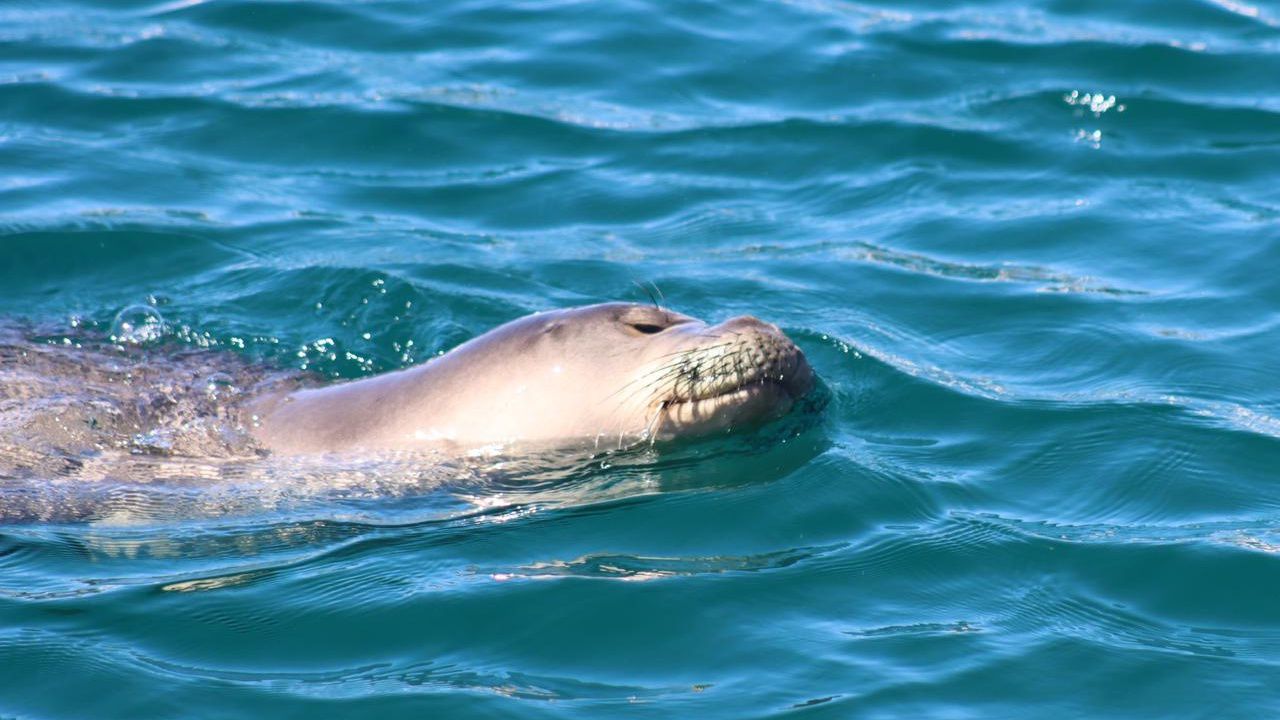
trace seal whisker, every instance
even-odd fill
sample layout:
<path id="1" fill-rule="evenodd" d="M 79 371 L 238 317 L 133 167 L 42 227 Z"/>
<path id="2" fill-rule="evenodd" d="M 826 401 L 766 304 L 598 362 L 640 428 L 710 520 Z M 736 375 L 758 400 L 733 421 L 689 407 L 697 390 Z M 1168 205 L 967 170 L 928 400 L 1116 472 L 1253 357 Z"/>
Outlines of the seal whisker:
<path id="1" fill-rule="evenodd" d="M 646 387 L 679 370 L 679 360 L 675 362 L 662 366 L 644 374 L 619 388 L 619 389 L 605 398 L 607 400 L 626 390 L 637 383 L 646 383 L 641 387 Z M 655 380 L 655 374 L 659 375 Z"/>
<path id="2" fill-rule="evenodd" d="M 650 397 L 655 398 L 662 394 L 661 389 L 668 380 L 672 381 L 671 389 L 675 390 L 675 385 L 684 369 L 680 367 L 671 367 L 654 378 L 645 378 L 650 380 L 643 385 L 632 389 L 630 393 L 618 400 L 617 407 L 621 406 L 638 395 L 646 391 L 650 391 Z"/>
<path id="3" fill-rule="evenodd" d="M 658 372 L 675 367 L 689 355 L 699 353 L 704 353 L 710 350 L 729 345 L 726 343 L 720 345 L 690 348 L 683 349 L 657 356 L 654 360 L 663 360 L 669 358 L 676 357 L 677 359 L 669 363 L 662 365 L 655 369 L 644 373 L 638 378 L 626 384 L 612 395 L 620 391 L 637 382 L 640 382 L 651 376 L 654 372 Z"/>
<path id="4" fill-rule="evenodd" d="M 662 359 L 674 356 L 691 354 L 696 353 L 705 353 L 719 348 L 731 346 L 734 342 L 725 342 L 712 345 L 686 348 L 657 356 L 655 359 Z M 712 334 L 706 334 L 700 333 L 694 337 L 718 338 L 719 336 Z"/>
<path id="5" fill-rule="evenodd" d="M 649 437 L 649 444 L 652 449 L 657 439 L 657 435 L 660 430 L 666 415 L 667 405 L 664 401 L 657 409 L 654 419 L 646 430 Z"/>
<path id="6" fill-rule="evenodd" d="M 652 404 L 652 398 L 657 398 L 662 394 L 660 382 L 661 384 L 667 377 L 671 377 L 676 371 L 673 370 L 656 379 L 642 386 L 635 388 L 625 396 L 619 399 L 615 405 L 615 410 L 623 407 L 626 403 L 642 393 L 648 392 L 651 399 L 641 404 L 647 406 Z"/>
<path id="7" fill-rule="evenodd" d="M 647 388 L 671 376 L 687 371 L 688 360 L 690 356 L 697 355 L 696 364 L 700 364 L 705 360 L 705 356 L 708 352 L 731 345 L 731 343 L 722 343 L 716 345 L 684 349 L 658 357 L 662 358 L 678 356 L 674 361 L 658 367 L 623 386 L 608 397 L 612 397 L 639 382 L 645 383 L 643 387 Z M 634 396 L 634 392 L 623 400 Z"/>

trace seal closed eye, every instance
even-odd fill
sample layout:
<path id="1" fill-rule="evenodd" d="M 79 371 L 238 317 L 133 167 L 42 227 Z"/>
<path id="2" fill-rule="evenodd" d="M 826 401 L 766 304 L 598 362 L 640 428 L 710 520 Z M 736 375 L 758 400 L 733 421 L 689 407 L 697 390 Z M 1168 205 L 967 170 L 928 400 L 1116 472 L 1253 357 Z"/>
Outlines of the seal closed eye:
<path id="1" fill-rule="evenodd" d="M 541 313 L 511 321 L 419 366 L 357 381 L 260 399 L 251 409 L 258 419 L 253 434 L 268 450 L 291 454 L 361 450 L 466 449 L 524 444 L 563 447 L 665 440 L 710 434 L 779 417 L 813 386 L 813 373 L 800 350 L 777 327 L 745 315 L 711 326 L 695 318 L 651 306 L 610 303 Z M 605 331 L 620 322 L 627 332 Z"/>
<path id="2" fill-rule="evenodd" d="M 635 331 L 642 334 L 654 334 L 662 332 L 673 326 L 695 320 L 691 318 L 656 307 L 640 305 L 631 305 L 626 307 L 618 314 L 618 321 Z"/>

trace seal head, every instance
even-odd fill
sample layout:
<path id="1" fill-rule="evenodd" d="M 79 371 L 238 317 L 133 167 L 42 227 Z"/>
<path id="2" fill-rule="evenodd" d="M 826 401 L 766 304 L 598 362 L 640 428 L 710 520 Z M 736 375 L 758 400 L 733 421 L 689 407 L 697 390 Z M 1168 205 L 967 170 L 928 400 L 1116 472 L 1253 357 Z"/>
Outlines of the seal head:
<path id="1" fill-rule="evenodd" d="M 813 386 L 814 374 L 800 350 L 775 326 L 745 315 L 714 325 L 660 307 L 623 303 L 609 303 L 540 313 L 509 322 L 421 365 L 367 379 L 265 399 L 256 404 L 255 437 L 268 449 L 285 454 L 381 449 L 510 447 L 519 444 L 607 447 L 708 435 L 780 417 Z"/>

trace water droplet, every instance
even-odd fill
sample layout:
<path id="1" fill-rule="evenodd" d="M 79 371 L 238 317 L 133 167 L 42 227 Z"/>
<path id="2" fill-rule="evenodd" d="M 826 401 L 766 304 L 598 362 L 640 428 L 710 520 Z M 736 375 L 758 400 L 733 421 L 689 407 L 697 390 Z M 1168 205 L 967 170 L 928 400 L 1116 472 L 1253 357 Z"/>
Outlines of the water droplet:
<path id="1" fill-rule="evenodd" d="M 168 331 L 168 326 L 159 311 L 146 305 L 136 304 L 122 309 L 115 317 L 112 324 L 111 337 L 112 342 L 138 345 L 153 343 L 164 337 Z"/>

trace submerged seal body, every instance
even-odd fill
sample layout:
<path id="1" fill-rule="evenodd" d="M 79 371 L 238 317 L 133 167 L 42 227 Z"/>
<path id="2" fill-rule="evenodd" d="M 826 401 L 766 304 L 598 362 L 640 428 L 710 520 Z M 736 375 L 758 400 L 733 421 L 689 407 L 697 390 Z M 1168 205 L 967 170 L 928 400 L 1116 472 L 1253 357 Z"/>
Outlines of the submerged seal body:
<path id="1" fill-rule="evenodd" d="M 813 386 L 813 373 L 801 352 L 777 327 L 745 315 L 711 326 L 694 318 L 657 307 L 623 303 L 608 303 L 541 313 L 514 320 L 421 365 L 357 381 L 261 398 L 251 406 L 253 433 L 260 445 L 278 454 L 301 454 L 366 450 L 469 449 L 531 445 L 552 447 L 605 446 L 706 435 L 779 417 Z"/>

